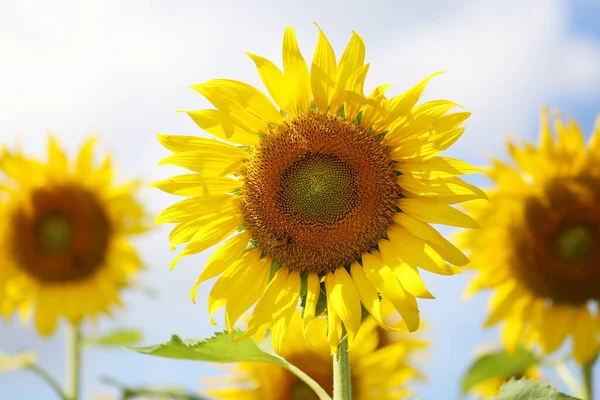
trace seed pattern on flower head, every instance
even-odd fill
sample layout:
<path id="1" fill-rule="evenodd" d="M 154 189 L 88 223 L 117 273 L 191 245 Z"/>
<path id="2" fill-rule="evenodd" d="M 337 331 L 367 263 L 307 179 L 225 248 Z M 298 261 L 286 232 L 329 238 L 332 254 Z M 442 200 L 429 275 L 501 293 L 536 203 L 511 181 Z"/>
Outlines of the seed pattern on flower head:
<path id="1" fill-rule="evenodd" d="M 490 197 L 494 205 L 490 207 L 475 203 L 466 205 L 472 215 L 482 222 L 483 229 L 478 236 L 466 231 L 459 235 L 459 242 L 466 249 L 471 250 L 472 266 L 479 272 L 468 288 L 469 293 L 486 288 L 495 289 L 490 305 L 491 309 L 486 325 L 491 325 L 504 320 L 503 341 L 509 350 L 515 349 L 520 342 L 539 343 L 547 354 L 558 349 L 567 337 L 572 335 L 574 358 L 581 364 L 595 357 L 598 349 L 598 329 L 594 321 L 597 308 L 589 307 L 600 300 L 600 171 L 600 118 L 586 148 L 582 132 L 572 119 L 564 126 L 560 115 L 550 120 L 545 109 L 542 113 L 539 147 L 529 144 L 521 148 L 509 142 L 508 149 L 515 164 L 514 168 L 497 160 L 488 172 L 498 187 L 490 191 Z M 553 122 L 558 138 L 554 139 L 549 122 Z"/>
<path id="2" fill-rule="evenodd" d="M 265 137 L 255 149 L 249 160 L 242 189 L 242 209 L 247 227 L 256 245 L 276 261 L 300 272 L 325 274 L 350 263 L 375 246 L 390 226 L 400 192 L 387 147 L 381 144 L 374 135 L 361 131 L 357 125 L 336 116 L 309 113 L 279 127 Z"/>
<path id="3" fill-rule="evenodd" d="M 201 252 L 222 241 L 226 242 L 212 254 L 192 290 L 193 300 L 202 281 L 219 276 L 210 292 L 207 306 L 211 317 L 220 308 L 225 308 L 225 324 L 230 330 L 242 313 L 255 306 L 248 322 L 247 336 L 269 327 L 275 349 L 279 351 L 283 337 L 302 296 L 304 325 L 308 327 L 327 307 L 328 343 L 334 350 L 346 328 L 351 346 L 361 324 L 363 306 L 380 325 L 392 330 L 381 318 L 380 299 L 390 300 L 410 331 L 418 329 L 420 319 L 416 298 L 432 298 L 422 279 L 418 268 L 449 276 L 457 271 L 452 265 L 465 265 L 468 259 L 428 223 L 475 228 L 477 223 L 450 205 L 486 196 L 479 189 L 462 181 L 458 176 L 478 170 L 458 160 L 438 156 L 461 136 L 469 112 L 449 112 L 458 105 L 450 101 L 438 100 L 417 104 L 432 74 L 407 91 L 391 98 L 386 97 L 387 85 L 376 87 L 368 97 L 363 91 L 369 64 L 365 64 L 365 47 L 361 37 L 354 32 L 339 62 L 327 38 L 321 30 L 310 70 L 300 52 L 293 29 L 287 27 L 283 41 L 283 70 L 259 55 L 249 54 L 273 102 L 256 88 L 242 82 L 218 78 L 192 87 L 212 103 L 216 109 L 185 111 L 203 129 L 220 140 L 183 136 L 159 135 L 159 140 L 173 153 L 160 163 L 179 166 L 195 172 L 156 182 L 154 186 L 168 193 L 191 197 L 165 209 L 155 222 L 177 224 L 170 235 L 171 247 L 186 244 L 171 266 L 183 257 Z"/>

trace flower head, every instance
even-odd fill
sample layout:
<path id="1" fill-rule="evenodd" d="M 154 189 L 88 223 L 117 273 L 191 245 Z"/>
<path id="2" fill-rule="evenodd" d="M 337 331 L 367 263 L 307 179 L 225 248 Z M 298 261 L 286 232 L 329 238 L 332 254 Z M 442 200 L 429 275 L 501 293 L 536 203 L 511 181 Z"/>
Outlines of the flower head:
<path id="1" fill-rule="evenodd" d="M 582 132 L 571 118 L 566 125 L 558 117 L 550 120 L 545 109 L 541 118 L 541 129 L 538 147 L 528 143 L 521 148 L 509 142 L 508 147 L 514 167 L 495 159 L 488 173 L 496 184 L 495 189 L 489 191 L 491 206 L 474 203 L 467 205 L 472 215 L 482 223 L 483 229 L 478 235 L 463 231 L 458 238 L 462 246 L 471 251 L 471 266 L 479 272 L 469 287 L 469 292 L 490 288 L 494 289 L 486 326 L 504 321 L 503 340 L 508 349 L 515 349 L 519 342 L 540 343 L 544 352 L 549 353 L 559 348 L 567 336 L 572 336 L 575 360 L 584 364 L 595 357 L 598 349 L 598 314 L 590 307 L 600 300 L 600 193 L 600 122 L 586 147 Z M 558 138 L 554 139 L 549 122 L 553 122 Z"/>
<path id="2" fill-rule="evenodd" d="M 276 350 L 302 296 L 306 326 L 326 308 L 329 322 L 328 336 L 331 347 L 337 346 L 345 327 L 351 346 L 362 320 L 362 306 L 383 326 L 391 328 L 382 321 L 379 298 L 389 299 L 412 332 L 419 327 L 419 313 L 416 298 L 433 298 L 422 281 L 418 268 L 447 276 L 455 273 L 453 265 L 466 265 L 467 258 L 428 224 L 436 223 L 475 228 L 477 223 L 449 205 L 486 196 L 480 190 L 457 177 L 476 169 L 458 160 L 437 156 L 461 137 L 469 112 L 448 113 L 457 106 L 454 102 L 438 100 L 416 105 L 432 75 L 402 94 L 388 99 L 384 94 L 390 85 L 381 85 L 365 97 L 363 87 L 369 64 L 365 64 L 365 48 L 362 38 L 355 32 L 338 63 L 326 36 L 321 31 L 310 70 L 298 48 L 293 28 L 286 29 L 283 41 L 283 72 L 267 59 L 249 53 L 274 103 L 256 88 L 242 82 L 220 79 L 192 86 L 217 108 L 185 112 L 204 130 L 220 139 L 161 135 L 158 139 L 174 154 L 162 160 L 162 164 L 181 166 L 193 172 L 153 184 L 166 192 L 189 197 L 162 212 L 156 222 L 177 224 L 170 236 L 172 246 L 188 243 L 176 259 L 198 253 L 230 237 L 210 258 L 192 293 L 193 298 L 200 282 L 220 275 L 209 295 L 208 308 L 211 315 L 224 306 L 228 329 L 256 302 L 248 327 L 248 335 L 270 326 Z"/>
<path id="3" fill-rule="evenodd" d="M 119 290 L 130 283 L 131 279 L 140 268 L 141 263 L 134 248 L 129 243 L 129 236 L 141 233 L 147 229 L 143 222 L 144 213 L 132 195 L 138 185 L 134 183 L 119 185 L 113 183 L 113 166 L 108 156 L 98 168 L 93 163 L 93 139 L 86 142 L 72 164 L 52 136 L 48 143 L 48 161 L 42 162 L 25 156 L 19 151 L 11 152 L 5 148 L 0 155 L 0 170 L 3 174 L 0 186 L 0 245 L 4 259 L 0 266 L 0 310 L 6 317 L 17 311 L 26 319 L 34 312 L 37 330 L 46 336 L 54 331 L 61 316 L 76 324 L 86 317 L 95 317 L 101 313 L 109 313 L 111 306 L 120 304 Z"/>

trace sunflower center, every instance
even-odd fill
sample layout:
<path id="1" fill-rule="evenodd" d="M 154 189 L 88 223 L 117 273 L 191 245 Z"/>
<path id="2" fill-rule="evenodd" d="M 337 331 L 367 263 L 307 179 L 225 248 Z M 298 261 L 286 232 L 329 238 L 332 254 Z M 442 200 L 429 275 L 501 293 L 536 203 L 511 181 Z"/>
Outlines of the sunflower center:
<path id="1" fill-rule="evenodd" d="M 13 236 L 12 248 L 17 265 L 31 276 L 41 281 L 50 282 L 66 282 L 80 280 L 92 275 L 104 262 L 110 234 L 110 224 L 104 209 L 94 196 L 83 188 L 73 185 L 40 188 L 33 191 L 28 200 L 22 203 L 12 214 Z"/>
<path id="2" fill-rule="evenodd" d="M 516 250 L 509 262 L 517 278 L 538 296 L 547 298 L 555 302 L 579 305 L 591 300 L 600 300 L 599 284 L 600 280 L 600 246 L 600 179 L 586 176 L 567 179 L 561 178 L 546 184 L 544 198 L 532 197 L 525 203 L 524 220 L 516 224 L 512 236 Z"/>
<path id="3" fill-rule="evenodd" d="M 344 218 L 357 204 L 356 194 L 355 173 L 351 166 L 340 160 L 336 155 L 326 154 L 305 153 L 301 158 L 284 171 L 281 180 L 278 201 L 280 209 L 291 218 L 296 219 L 298 223 L 318 224 L 331 224 Z"/>
<path id="4" fill-rule="evenodd" d="M 66 251 L 71 246 L 72 224 L 68 217 L 59 212 L 57 213 L 53 213 L 41 218 L 39 223 L 38 234 L 41 251 L 47 253 L 58 252 L 58 253 Z"/>
<path id="5" fill-rule="evenodd" d="M 592 243 L 592 238 L 590 230 L 586 226 L 580 225 L 575 225 L 577 226 L 570 227 L 559 233 L 556 244 L 557 246 L 558 256 L 564 260 L 569 261 L 583 261 L 589 254 Z"/>
<path id="6" fill-rule="evenodd" d="M 254 243 L 277 262 L 302 272 L 316 272 L 322 274 L 348 264 L 373 247 L 391 225 L 399 190 L 388 149 L 371 133 L 364 132 L 355 124 L 337 116 L 308 113 L 288 121 L 274 129 L 258 144 L 248 162 L 242 189 L 242 207 L 247 229 L 251 232 Z"/>

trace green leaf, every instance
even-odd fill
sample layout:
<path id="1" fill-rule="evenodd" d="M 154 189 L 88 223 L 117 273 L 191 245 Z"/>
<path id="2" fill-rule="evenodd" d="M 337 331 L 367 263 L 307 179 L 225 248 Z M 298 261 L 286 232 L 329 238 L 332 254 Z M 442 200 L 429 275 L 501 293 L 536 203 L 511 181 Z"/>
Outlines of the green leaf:
<path id="1" fill-rule="evenodd" d="M 35 354 L 31 351 L 27 351 L 11 356 L 0 349 L 0 373 L 5 373 L 19 370 L 28 368 L 35 364 Z"/>
<path id="2" fill-rule="evenodd" d="M 123 400 L 135 399 L 141 396 L 145 398 L 172 400 L 207 400 L 206 398 L 193 394 L 189 393 L 183 389 L 177 388 L 156 388 L 144 386 L 136 387 L 130 387 L 115 380 L 105 376 L 102 380 L 104 383 L 117 388 L 121 391 Z"/>
<path id="3" fill-rule="evenodd" d="M 559 392 L 547 383 L 539 382 L 527 379 L 519 379 L 521 380 L 510 379 L 509 381 L 502 385 L 499 395 L 492 400 L 581 400 Z"/>
<path id="4" fill-rule="evenodd" d="M 143 337 L 142 333 L 137 330 L 131 329 L 120 329 L 111 332 L 99 337 L 88 337 L 84 338 L 83 343 L 90 346 L 108 347 L 112 347 L 116 346 L 120 347 L 133 345 L 140 342 Z"/>
<path id="5" fill-rule="evenodd" d="M 128 348 L 129 350 L 140 353 L 161 357 L 195 361 L 202 361 L 224 363 L 229 363 L 249 361 L 267 362 L 275 364 L 284 365 L 284 360 L 279 357 L 261 350 L 255 342 L 249 337 L 244 338 L 244 332 L 238 330 L 234 330 L 231 336 L 225 332 L 217 332 L 214 337 L 203 340 L 184 340 L 177 335 L 173 335 L 170 341 L 165 343 L 153 346 Z"/>
<path id="6" fill-rule="evenodd" d="M 297 376 L 313 389 L 322 400 L 330 400 L 328 394 L 311 378 L 305 373 L 284 359 L 274 354 L 269 353 L 260 348 L 250 337 L 244 337 L 244 332 L 236 329 L 232 331 L 231 335 L 225 332 L 217 332 L 214 337 L 203 340 L 185 340 L 174 334 L 170 341 L 165 343 L 146 347 L 128 347 L 129 350 L 143 354 L 168 358 L 193 361 L 200 361 L 224 363 L 249 362 L 265 362 L 280 365 Z"/>
<path id="7" fill-rule="evenodd" d="M 462 394 L 468 392 L 472 387 L 489 379 L 496 378 L 508 378 L 521 375 L 529 368 L 535 364 L 539 363 L 539 359 L 531 352 L 522 348 L 513 353 L 509 353 L 505 351 L 500 351 L 486 354 L 475 360 L 463 378 L 462 383 Z"/>

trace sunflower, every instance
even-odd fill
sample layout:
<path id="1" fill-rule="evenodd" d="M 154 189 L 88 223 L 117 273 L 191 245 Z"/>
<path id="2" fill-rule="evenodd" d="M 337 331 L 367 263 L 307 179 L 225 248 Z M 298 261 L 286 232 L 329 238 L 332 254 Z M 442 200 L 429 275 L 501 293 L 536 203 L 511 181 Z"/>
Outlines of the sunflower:
<path id="1" fill-rule="evenodd" d="M 587 147 L 580 129 L 571 118 L 566 124 L 559 114 L 550 119 L 545 108 L 542 112 L 539 146 L 527 143 L 521 148 L 510 142 L 507 146 L 515 166 L 494 159 L 488 173 L 497 186 L 488 192 L 492 206 L 487 206 L 474 202 L 467 205 L 472 215 L 482 223 L 483 229 L 477 234 L 462 232 L 458 238 L 461 246 L 471 251 L 471 265 L 478 273 L 467 289 L 467 293 L 490 288 L 494 289 L 487 326 L 504 321 L 502 336 L 505 346 L 511 351 L 521 341 L 531 345 L 539 345 L 546 354 L 558 349 L 568 336 L 572 336 L 574 357 L 578 363 L 588 363 L 596 356 L 598 348 L 598 318 L 597 307 L 600 296 L 600 152 L 600 117 Z M 552 122 L 557 134 L 556 140 L 550 127 Z"/>
<path id="2" fill-rule="evenodd" d="M 50 335 L 55 329 L 61 316 L 76 324 L 86 317 L 94 318 L 101 313 L 110 313 L 110 305 L 120 305 L 118 290 L 129 284 L 131 278 L 142 266 L 135 250 L 129 242 L 128 237 L 147 230 L 143 223 L 144 213 L 132 195 L 139 185 L 134 183 L 115 186 L 113 182 L 113 166 L 108 156 L 98 168 L 93 163 L 94 139 L 88 140 L 81 149 L 76 162 L 71 164 L 56 140 L 50 137 L 48 143 L 48 159 L 46 163 L 27 157 L 20 152 L 4 149 L 0 155 L 0 169 L 4 176 L 0 185 L 0 248 L 4 258 L 0 266 L 0 309 L 6 318 L 18 311 L 25 321 L 34 313 L 37 330 L 43 335 Z"/>
<path id="3" fill-rule="evenodd" d="M 193 172 L 154 183 L 158 189 L 188 198 L 169 207 L 157 217 L 156 223 L 177 223 L 170 235 L 171 247 L 187 243 L 170 267 L 182 257 L 195 254 L 227 239 L 212 255 L 192 291 L 192 300 L 201 282 L 220 275 L 209 294 L 208 307 L 210 315 L 225 306 L 225 324 L 229 330 L 244 312 L 256 303 L 247 331 L 248 335 L 270 326 L 276 351 L 301 297 L 305 306 L 303 318 L 306 325 L 322 312 L 326 304 L 329 324 L 328 335 L 332 348 L 338 345 L 343 331 L 347 331 L 350 347 L 362 320 L 361 304 L 382 325 L 379 297 L 391 301 L 412 332 L 420 325 L 416 298 L 432 298 L 416 267 L 447 276 L 456 273 L 454 265 L 465 265 L 469 259 L 427 223 L 438 223 L 469 228 L 478 227 L 474 220 L 449 205 L 486 196 L 482 191 L 457 177 L 477 170 L 458 160 L 437 156 L 461 137 L 469 112 L 447 113 L 458 105 L 450 101 L 434 100 L 415 106 L 433 74 L 405 92 L 389 99 L 384 95 L 389 85 L 377 86 L 367 98 L 362 91 L 369 64 L 364 64 L 365 48 L 362 38 L 354 32 L 339 62 L 321 30 L 310 71 L 300 52 L 292 27 L 286 28 L 283 41 L 283 72 L 267 59 L 248 53 L 276 106 L 260 90 L 240 81 L 219 79 L 192 86 L 217 108 L 186 112 L 198 126 L 221 140 L 188 136 L 159 135 L 160 142 L 173 153 L 159 163 L 182 167 Z"/>
<path id="4" fill-rule="evenodd" d="M 357 334 L 354 347 L 350 352 L 350 359 L 352 375 L 353 400 L 379 400 L 404 398 L 413 392 L 405 385 L 413 378 L 422 379 L 422 375 L 411 363 L 413 354 L 427 345 L 425 342 L 417 340 L 409 335 L 405 328 L 392 338 L 385 330 L 379 328 L 373 318 L 368 317 L 361 326 Z M 255 362 L 246 362 L 236 365 L 232 370 L 232 375 L 222 378 L 220 388 L 205 391 L 216 399 L 271 400 L 304 400 L 319 399 L 309 387 L 293 374 L 279 365 Z M 301 313 L 296 311 L 286 332 L 281 355 L 316 381 L 331 395 L 333 378 L 332 361 L 326 336 L 327 323 L 321 318 L 311 325 L 312 337 L 310 344 L 303 340 L 303 327 Z"/>
<path id="5" fill-rule="evenodd" d="M 513 376 L 491 378 L 484 381 L 475 386 L 470 390 L 474 393 L 485 399 L 490 399 L 498 395 L 503 384 L 509 381 L 511 378 L 518 379 L 524 378 L 534 380 L 540 380 L 541 376 L 539 370 L 535 366 L 527 369 L 518 374 L 512 375 Z"/>

